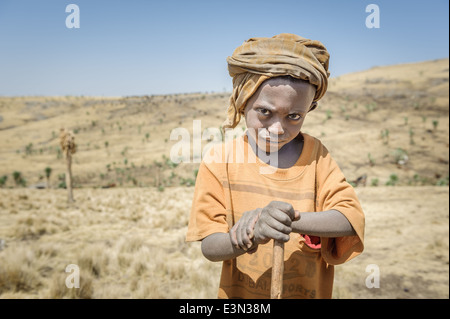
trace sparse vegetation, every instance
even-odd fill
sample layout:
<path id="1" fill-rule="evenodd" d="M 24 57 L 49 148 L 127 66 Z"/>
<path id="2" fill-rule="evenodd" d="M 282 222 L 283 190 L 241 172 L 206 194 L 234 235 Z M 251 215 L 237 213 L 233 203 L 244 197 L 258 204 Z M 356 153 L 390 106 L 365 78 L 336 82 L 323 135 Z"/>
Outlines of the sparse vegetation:
<path id="1" fill-rule="evenodd" d="M 0 177 L 0 187 L 4 187 L 4 185 L 5 185 L 8 178 L 8 176 L 6 175 L 4 175 Z"/>
<path id="2" fill-rule="evenodd" d="M 380 134 L 381 138 L 384 144 L 389 144 L 389 129 L 385 129 L 380 132 Z"/>
<path id="3" fill-rule="evenodd" d="M 34 150 L 33 149 L 33 143 L 30 143 L 26 145 L 25 150 L 25 154 L 28 155 L 32 155 Z"/>
<path id="4" fill-rule="evenodd" d="M 449 174 L 446 175 L 446 176 L 439 179 L 436 184 L 438 186 L 449 186 Z"/>
<path id="5" fill-rule="evenodd" d="M 20 186 L 25 187 L 26 185 L 26 181 L 22 175 L 22 173 L 18 171 L 14 171 L 12 175 L 16 186 Z"/>
<path id="6" fill-rule="evenodd" d="M 414 132 L 412 128 L 411 127 L 409 131 L 410 145 L 414 145 L 415 144 L 414 140 L 413 136 L 414 138 Z"/>
<path id="7" fill-rule="evenodd" d="M 439 122 L 438 120 L 433 120 L 432 123 L 434 132 L 435 130 L 436 132 Z"/>
<path id="8" fill-rule="evenodd" d="M 376 110 L 377 104 L 374 102 L 370 102 L 372 103 L 367 103 L 364 105 L 368 113 L 374 112 Z"/>
<path id="9" fill-rule="evenodd" d="M 408 162 L 409 158 L 407 153 L 404 149 L 400 148 L 396 148 L 392 153 L 394 159 L 394 163 L 400 166 L 406 165 Z"/>
<path id="10" fill-rule="evenodd" d="M 50 188 L 50 178 L 52 170 L 52 168 L 50 167 L 46 167 L 45 169 L 46 183 L 46 187 L 49 188 Z"/>
<path id="11" fill-rule="evenodd" d="M 58 179 L 59 183 L 58 184 L 58 188 L 62 188 L 64 189 L 68 188 L 66 186 L 66 174 L 64 173 L 58 175 Z"/>
<path id="12" fill-rule="evenodd" d="M 375 165 L 375 161 L 372 156 L 371 153 L 368 153 L 369 164 L 370 166 L 374 166 Z"/>
<path id="13" fill-rule="evenodd" d="M 398 182 L 399 179 L 398 178 L 397 174 L 394 173 L 389 176 L 389 180 L 387 181 L 385 185 L 388 186 L 395 186 Z"/>

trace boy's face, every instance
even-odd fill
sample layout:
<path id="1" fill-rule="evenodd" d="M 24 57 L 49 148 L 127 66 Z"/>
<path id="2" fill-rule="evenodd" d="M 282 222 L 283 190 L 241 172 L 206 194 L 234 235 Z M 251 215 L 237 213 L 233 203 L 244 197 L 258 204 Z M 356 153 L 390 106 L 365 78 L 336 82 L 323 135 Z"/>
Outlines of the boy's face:
<path id="1" fill-rule="evenodd" d="M 306 115 L 312 104 L 316 90 L 315 86 L 305 81 L 291 81 L 281 78 L 276 77 L 265 81 L 248 101 L 244 111 L 247 128 L 249 133 L 257 143 L 258 147 L 266 152 L 273 151 L 277 151 L 290 142 L 299 134 Z"/>

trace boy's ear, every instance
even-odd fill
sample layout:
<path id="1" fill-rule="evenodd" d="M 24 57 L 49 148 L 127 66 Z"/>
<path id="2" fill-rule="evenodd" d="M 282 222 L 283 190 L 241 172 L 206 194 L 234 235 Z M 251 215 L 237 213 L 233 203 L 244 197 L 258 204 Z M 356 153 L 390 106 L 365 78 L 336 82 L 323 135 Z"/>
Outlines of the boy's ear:
<path id="1" fill-rule="evenodd" d="M 308 112 L 309 112 L 317 108 L 318 104 L 319 103 L 315 101 L 313 102 L 312 103 Z"/>

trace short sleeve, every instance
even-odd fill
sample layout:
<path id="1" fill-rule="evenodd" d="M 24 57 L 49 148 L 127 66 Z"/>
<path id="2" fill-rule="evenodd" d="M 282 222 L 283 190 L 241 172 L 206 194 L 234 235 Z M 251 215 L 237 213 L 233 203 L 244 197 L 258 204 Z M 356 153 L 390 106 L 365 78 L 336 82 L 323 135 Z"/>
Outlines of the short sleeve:
<path id="1" fill-rule="evenodd" d="M 211 234 L 219 232 L 225 233 L 229 231 L 229 227 L 226 218 L 226 206 L 224 196 L 224 191 L 222 183 L 217 175 L 213 173 L 211 169 L 203 162 L 199 165 L 199 170 L 197 175 L 189 222 L 186 237 L 186 241 L 197 241 L 203 239 Z"/>
<path id="2" fill-rule="evenodd" d="M 352 186 L 346 180 L 342 172 L 323 144 L 317 162 L 317 207 L 318 211 L 336 210 L 343 214 L 348 220 L 356 232 L 355 236 L 349 236 L 333 238 L 321 238 L 322 245 L 321 252 L 324 259 L 328 264 L 336 265 L 341 264 L 361 254 L 364 248 L 364 239 L 365 217 L 360 203 Z"/>

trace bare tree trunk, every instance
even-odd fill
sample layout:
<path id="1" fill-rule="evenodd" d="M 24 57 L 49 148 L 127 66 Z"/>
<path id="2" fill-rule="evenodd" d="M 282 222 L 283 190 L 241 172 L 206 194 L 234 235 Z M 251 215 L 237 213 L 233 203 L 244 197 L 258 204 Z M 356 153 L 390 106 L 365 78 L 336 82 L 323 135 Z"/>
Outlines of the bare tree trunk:
<path id="1" fill-rule="evenodd" d="M 72 160 L 72 156 L 76 151 L 75 137 L 72 132 L 62 128 L 60 130 L 60 143 L 61 149 L 66 156 L 67 171 L 66 178 L 66 187 L 68 191 L 68 202 L 74 202 L 72 188 L 72 173 L 71 168 Z"/>
<path id="2" fill-rule="evenodd" d="M 68 201 L 70 202 L 74 202 L 72 187 L 72 173 L 71 169 L 72 157 L 69 151 L 66 155 L 67 163 L 67 168 L 66 181 L 66 185 L 68 192 Z"/>

